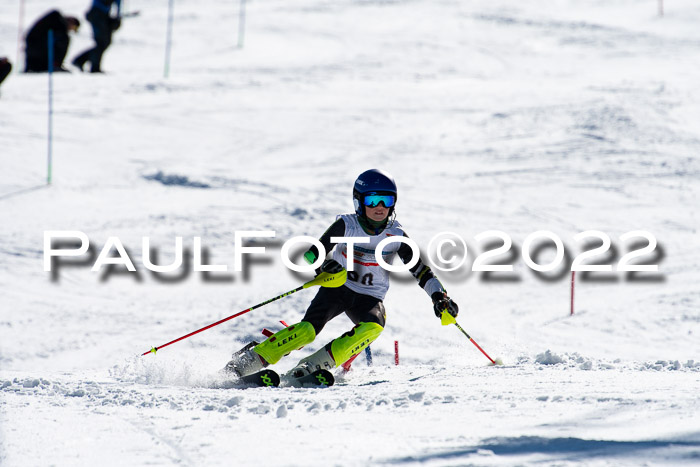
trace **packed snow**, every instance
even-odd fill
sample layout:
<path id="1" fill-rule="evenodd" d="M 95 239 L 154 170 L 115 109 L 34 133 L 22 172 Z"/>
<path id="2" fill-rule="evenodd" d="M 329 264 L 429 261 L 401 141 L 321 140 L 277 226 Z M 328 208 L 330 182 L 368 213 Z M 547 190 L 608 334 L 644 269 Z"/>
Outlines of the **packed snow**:
<path id="1" fill-rule="evenodd" d="M 505 2 L 339 0 L 247 1 L 244 41 L 239 47 L 239 2 L 218 0 L 174 1 L 173 50 L 167 79 L 164 75 L 168 2 L 125 1 L 125 10 L 141 14 L 124 20 L 102 62 L 106 75 L 54 74 L 53 184 L 46 186 L 49 75 L 13 73 L 0 87 L 0 465 L 561 465 L 696 465 L 700 463 L 700 247 L 698 240 L 700 194 L 699 5 L 693 0 L 664 1 L 663 17 L 652 0 Z M 245 388 L 220 372 L 235 349 L 301 318 L 315 290 L 304 290 L 144 357 L 145 351 L 294 288 L 314 276 L 289 272 L 280 259 L 280 245 L 296 235 L 320 236 L 338 214 L 352 211 L 352 184 L 359 173 L 376 166 L 391 173 L 398 183 L 397 217 L 428 258 L 428 243 L 441 231 L 464 237 L 470 256 L 459 270 L 436 273 L 460 308 L 459 323 L 488 354 L 505 362 L 495 367 L 455 326 L 440 326 L 429 299 L 407 273 L 396 273 L 386 301 L 387 327 L 372 347 L 373 366 L 362 356 L 328 388 Z M 570 315 L 572 258 L 593 247 L 573 238 L 592 229 L 610 236 L 613 251 L 595 258 L 614 267 L 625 253 L 642 246 L 619 237 L 641 229 L 653 235 L 659 246 L 636 262 L 659 265 L 658 272 L 576 274 L 574 314 Z M 78 230 L 90 237 L 90 254 L 45 273 L 44 231 Z M 536 273 L 520 254 L 527 236 L 542 229 L 556 233 L 567 249 L 563 264 L 552 272 Z M 504 243 L 493 235 L 477 242 L 476 235 L 495 229 L 509 235 L 514 247 L 492 261 L 515 266 L 513 271 L 487 274 L 470 270 L 477 256 Z M 16 70 L 19 2 L 0 2 L 0 56 L 9 56 Z M 233 272 L 235 231 L 276 231 L 276 237 L 256 241 L 267 253 L 253 256 L 242 272 Z M 66 14 L 83 15 L 89 0 L 29 0 L 24 7 L 24 28 L 55 6 Z M 119 237 L 139 271 L 91 267 L 110 237 Z M 281 373 L 352 326 L 345 316 L 328 323 L 315 342 L 273 366 Z M 149 237 L 159 265 L 173 262 L 176 237 L 183 237 L 186 265 L 172 273 L 151 273 L 142 262 L 142 237 Z M 194 237 L 201 237 L 206 264 L 227 265 L 228 273 L 193 272 Z M 89 24 L 85 22 L 71 43 L 67 62 L 92 43 Z M 553 260 L 549 247 L 536 258 L 540 265 Z M 399 342 L 400 364 L 394 365 L 394 341 Z"/>

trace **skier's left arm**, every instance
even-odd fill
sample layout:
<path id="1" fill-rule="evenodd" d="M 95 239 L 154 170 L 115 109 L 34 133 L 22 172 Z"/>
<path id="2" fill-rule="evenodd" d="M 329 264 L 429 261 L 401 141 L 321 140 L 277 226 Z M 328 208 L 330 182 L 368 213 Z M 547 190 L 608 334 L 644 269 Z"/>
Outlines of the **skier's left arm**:
<path id="1" fill-rule="evenodd" d="M 446 311 L 454 317 L 458 315 L 459 309 L 458 305 L 448 296 L 446 290 L 434 274 L 429 266 L 423 263 L 420 257 L 417 263 L 410 269 L 411 275 L 417 280 L 420 287 L 423 288 L 433 301 L 434 311 L 437 317 L 441 317 L 443 311 Z M 402 243 L 397 252 L 398 255 L 405 264 L 409 263 L 413 257 L 413 251 L 409 245 Z M 404 233 L 404 237 L 408 237 L 408 235 Z"/>

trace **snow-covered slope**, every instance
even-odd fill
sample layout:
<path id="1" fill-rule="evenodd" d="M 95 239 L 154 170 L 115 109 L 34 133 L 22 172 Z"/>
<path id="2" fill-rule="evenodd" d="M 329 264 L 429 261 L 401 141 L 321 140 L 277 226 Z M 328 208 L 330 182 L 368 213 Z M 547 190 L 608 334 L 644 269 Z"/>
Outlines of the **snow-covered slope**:
<path id="1" fill-rule="evenodd" d="M 163 79 L 167 2 L 128 1 L 125 9 L 142 13 L 124 21 L 104 59 L 105 76 L 74 73 L 54 76 L 53 185 L 46 187 L 47 75 L 12 74 L 0 87 L 0 458 L 2 465 L 172 465 L 370 465 L 374 464 L 485 465 L 620 465 L 697 463 L 700 456 L 700 314 L 698 212 L 700 188 L 698 66 L 700 6 L 690 0 L 666 2 L 663 18 L 652 1 L 529 2 L 255 0 L 247 3 L 245 46 L 238 48 L 238 3 L 218 0 L 176 1 L 170 76 Z M 297 286 L 309 277 L 290 274 L 278 259 L 281 242 L 298 235 L 319 236 L 338 213 L 352 211 L 351 187 L 356 175 L 373 166 L 392 172 L 399 186 L 398 218 L 424 251 L 436 233 L 454 231 L 467 241 L 470 257 L 458 272 L 437 274 L 460 306 L 460 323 L 492 357 L 501 357 L 507 365 L 495 368 L 455 327 L 440 327 L 425 293 L 401 273 L 386 298 L 387 328 L 373 346 L 374 367 L 367 367 L 362 356 L 330 390 L 236 388 L 217 374 L 232 352 L 281 321 L 299 321 L 314 292 L 308 289 L 143 358 L 140 353 Z M 659 273 L 630 277 L 620 273 L 576 282 L 576 314 L 569 317 L 570 275 L 562 266 L 553 280 L 538 278 L 519 255 L 526 236 L 542 229 L 558 234 L 572 258 L 584 250 L 573 236 L 590 229 L 607 233 L 618 252 L 613 264 L 631 247 L 619 237 L 628 231 L 647 230 L 658 240 L 657 253 L 642 258 L 659 264 Z M 140 264 L 142 237 L 150 237 L 162 263 L 172 261 L 176 235 L 191 252 L 194 236 L 201 237 L 213 263 L 234 266 L 234 231 L 275 230 L 267 255 L 247 270 L 209 280 L 185 267 L 180 277 L 154 276 Z M 43 268 L 43 237 L 46 230 L 85 231 L 97 253 L 110 236 L 119 236 L 139 268 L 139 275 L 92 273 L 89 264 L 61 268 L 54 280 Z M 494 228 L 510 235 L 516 248 L 510 280 L 489 280 L 469 269 L 486 245 L 473 237 Z M 15 61 L 19 4 L 0 3 L 0 54 Z M 280 372 L 349 328 L 350 320 L 342 316 L 327 325 L 315 343 L 275 365 Z M 57 3 L 34 0 L 26 2 L 24 27 Z M 87 22 L 71 43 L 69 59 L 92 43 Z M 62 0 L 58 6 L 66 15 L 85 12 L 87 0 Z M 394 340 L 400 343 L 401 365 L 393 365 Z"/>

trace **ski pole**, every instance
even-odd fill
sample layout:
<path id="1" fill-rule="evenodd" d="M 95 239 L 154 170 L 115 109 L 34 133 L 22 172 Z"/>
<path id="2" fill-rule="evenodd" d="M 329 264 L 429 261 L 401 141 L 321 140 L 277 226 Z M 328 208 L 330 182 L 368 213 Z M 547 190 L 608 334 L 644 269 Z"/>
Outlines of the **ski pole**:
<path id="1" fill-rule="evenodd" d="M 260 303 L 240 312 L 225 318 L 185 335 L 160 346 L 154 347 L 150 350 L 140 355 L 144 356 L 150 353 L 154 354 L 160 349 L 187 338 L 251 311 L 275 301 L 307 288 L 318 285 L 325 287 L 333 288 L 342 286 L 345 282 L 347 277 L 347 271 L 343 270 L 337 273 L 333 274 L 322 272 L 312 280 L 302 285 L 297 288 Z"/>
<path id="2" fill-rule="evenodd" d="M 446 325 L 453 324 L 476 346 L 489 360 L 493 365 L 503 365 L 502 361 L 500 359 L 493 360 L 463 328 L 457 323 L 455 318 L 445 310 L 442 312 L 441 321 L 442 325 Z"/>

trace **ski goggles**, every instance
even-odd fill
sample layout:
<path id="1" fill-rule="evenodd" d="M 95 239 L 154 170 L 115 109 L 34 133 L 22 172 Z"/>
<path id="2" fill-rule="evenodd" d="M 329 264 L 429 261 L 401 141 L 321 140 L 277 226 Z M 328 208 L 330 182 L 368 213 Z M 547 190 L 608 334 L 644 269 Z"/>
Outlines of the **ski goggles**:
<path id="1" fill-rule="evenodd" d="M 387 208 L 394 206 L 395 202 L 395 196 L 386 194 L 369 194 L 364 196 L 363 202 L 365 206 L 370 207 L 375 207 L 382 203 Z"/>

